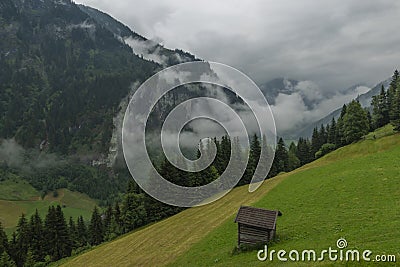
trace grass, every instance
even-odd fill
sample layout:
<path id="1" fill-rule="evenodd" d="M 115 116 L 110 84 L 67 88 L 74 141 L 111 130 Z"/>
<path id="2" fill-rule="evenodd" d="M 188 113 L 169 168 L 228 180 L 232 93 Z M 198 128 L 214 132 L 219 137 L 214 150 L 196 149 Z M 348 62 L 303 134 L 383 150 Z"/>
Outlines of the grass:
<path id="1" fill-rule="evenodd" d="M 3 181 L 0 182 L 0 199 L 3 200 L 23 200 L 38 199 L 40 195 L 37 190 L 34 189 L 29 183 L 24 180 L 21 179 L 15 175 L 10 174 L 10 176 L 7 180 Z"/>
<path id="2" fill-rule="evenodd" d="M 314 249 L 320 251 L 329 247 L 336 247 L 336 241 L 343 236 L 348 241 L 349 249 L 369 249 L 376 253 L 394 254 L 400 259 L 399 245 L 400 241 L 400 165 L 397 161 L 400 157 L 400 136 L 396 135 L 373 143 L 363 142 L 343 149 L 337 153 L 343 156 L 346 152 L 363 150 L 371 152 L 371 147 L 385 150 L 377 153 L 367 153 L 363 156 L 353 157 L 349 160 L 339 160 L 332 164 L 325 164 L 326 160 L 339 157 L 335 153 L 315 164 L 319 167 L 295 173 L 289 176 L 264 197 L 254 204 L 254 206 L 282 210 L 283 216 L 278 219 L 278 229 L 279 241 L 269 248 L 277 250 L 284 249 L 288 251 L 293 250 Z M 232 256 L 232 251 L 235 245 L 237 226 L 232 223 L 233 216 L 219 228 L 211 232 L 208 236 L 171 264 L 173 266 L 275 266 L 278 262 L 258 262 L 255 250 Z M 314 265 L 322 265 L 328 263 L 314 263 Z M 291 263 L 296 267 L 299 263 Z M 309 262 L 303 266 L 310 266 Z"/>
<path id="3" fill-rule="evenodd" d="M 206 206 L 189 209 L 179 214 L 122 237 L 112 242 L 104 244 L 84 254 L 67 261 L 64 266 L 215 266 L 255 266 L 264 265 L 275 266 L 278 262 L 258 262 L 255 251 L 244 252 L 237 254 L 233 253 L 237 240 L 237 226 L 233 222 L 234 216 L 239 206 L 243 204 L 282 210 L 283 216 L 278 218 L 278 232 L 279 242 L 273 244 L 271 249 L 299 249 L 314 249 L 318 251 L 330 247 L 335 247 L 336 240 L 344 236 L 347 240 L 350 248 L 369 249 L 376 253 L 394 254 L 400 259 L 399 247 L 400 241 L 400 168 L 400 135 L 396 134 L 379 139 L 366 140 L 337 150 L 314 162 L 294 171 L 266 181 L 255 193 L 248 193 L 247 186 L 237 188 L 218 201 Z M 315 265 L 330 265 L 324 261 Z M 283 265 L 300 265 L 297 263 L 288 263 Z"/>
<path id="4" fill-rule="evenodd" d="M 394 128 L 394 126 L 390 124 L 387 125 L 378 129 L 373 132 L 372 132 L 367 135 L 366 135 L 365 139 L 375 139 L 380 138 L 391 135 L 395 133 Z"/>
<path id="5" fill-rule="evenodd" d="M 248 186 L 237 188 L 218 201 L 205 206 L 188 209 L 176 215 L 157 223 L 151 225 L 128 235 L 126 235 L 112 242 L 104 244 L 90 251 L 67 262 L 65 266 L 112 266 L 116 264 L 118 266 L 132 266 L 132 264 L 139 266 L 161 266 L 174 261 L 177 255 L 181 255 L 191 247 L 205 237 L 209 231 L 218 227 L 223 223 L 236 211 L 238 206 L 252 203 L 261 197 L 278 184 L 284 176 L 266 182 L 262 187 L 253 193 L 248 193 Z"/>
<path id="6" fill-rule="evenodd" d="M 30 200 L 25 198 L 25 200 L 0 200 L 0 220 L 7 234 L 10 235 L 15 230 L 18 220 L 22 213 L 29 217 L 34 214 L 37 208 L 43 219 L 47 213 L 49 205 L 62 205 L 64 214 L 67 221 L 71 216 L 75 219 L 79 216 L 83 216 L 85 220 L 89 220 L 94 206 L 97 205 L 96 201 L 83 194 L 77 192 L 73 192 L 66 189 L 60 189 L 58 192 L 58 197 L 53 197 L 52 193 L 48 194 L 42 201 L 38 195 L 31 196 L 25 193 L 25 197 L 29 196 Z M 31 185 L 24 184 L 23 188 Z M 20 180 L 17 184 L 23 184 Z"/>

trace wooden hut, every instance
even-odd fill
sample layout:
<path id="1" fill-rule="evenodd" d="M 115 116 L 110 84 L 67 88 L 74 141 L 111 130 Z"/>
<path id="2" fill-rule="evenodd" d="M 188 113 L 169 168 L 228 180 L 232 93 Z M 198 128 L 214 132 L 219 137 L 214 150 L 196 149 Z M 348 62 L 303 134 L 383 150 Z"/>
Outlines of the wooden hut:
<path id="1" fill-rule="evenodd" d="M 253 245 L 262 243 L 265 244 L 275 238 L 276 232 L 276 223 L 277 217 L 281 215 L 280 211 L 276 211 L 259 208 L 245 206 L 241 206 L 238 211 L 237 215 L 235 219 L 235 223 L 238 223 L 238 248 L 242 244 L 249 244 Z"/>

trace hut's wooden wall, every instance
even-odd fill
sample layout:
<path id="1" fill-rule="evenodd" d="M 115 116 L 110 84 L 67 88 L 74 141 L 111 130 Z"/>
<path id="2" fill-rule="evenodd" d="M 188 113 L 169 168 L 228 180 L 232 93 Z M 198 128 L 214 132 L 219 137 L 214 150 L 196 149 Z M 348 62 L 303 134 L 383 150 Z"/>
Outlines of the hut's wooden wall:
<path id="1" fill-rule="evenodd" d="M 238 228 L 238 245 L 243 244 L 251 244 L 253 245 L 262 243 L 266 243 L 273 239 L 275 235 L 275 231 L 271 229 L 264 229 L 256 227 L 254 227 L 239 223 Z"/>

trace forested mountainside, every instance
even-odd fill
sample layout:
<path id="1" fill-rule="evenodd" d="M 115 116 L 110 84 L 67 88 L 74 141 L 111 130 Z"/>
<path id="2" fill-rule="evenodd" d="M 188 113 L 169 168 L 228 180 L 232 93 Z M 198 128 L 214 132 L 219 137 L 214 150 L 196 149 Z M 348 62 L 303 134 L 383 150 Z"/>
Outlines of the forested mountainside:
<path id="1" fill-rule="evenodd" d="M 7 179 L 9 172 L 16 173 L 26 179 L 38 190 L 45 192 L 64 187 L 86 193 L 93 198 L 109 201 L 125 190 L 129 175 L 113 173 L 104 166 L 109 152 L 111 137 L 114 130 L 113 119 L 121 110 L 120 104 L 131 92 L 138 85 L 162 67 L 159 63 L 146 59 L 125 42 L 124 38 L 146 42 L 150 42 L 106 14 L 88 7 L 79 6 L 68 0 L 5 0 L 0 3 L 0 152 L 0 166 L 2 170 L 2 179 Z M 168 50 L 157 44 L 153 48 L 166 59 L 166 64 L 175 64 L 179 61 L 195 60 L 195 57 L 180 50 Z"/>
<path id="2" fill-rule="evenodd" d="M 151 55 L 154 60 L 158 60 L 160 64 L 169 66 L 185 62 L 197 60 L 195 56 L 180 49 L 171 50 L 164 47 L 155 41 L 146 38 L 134 32 L 128 27 L 105 13 L 91 7 L 82 5 L 78 5 L 81 10 L 86 13 L 104 27 L 114 34 L 119 39 L 124 41 L 133 48 L 134 52 L 135 53 L 142 57 L 146 55 Z"/>
<path id="3" fill-rule="evenodd" d="M 18 143 L 27 148 L 45 146 L 52 152 L 71 153 L 79 152 L 86 153 L 107 151 L 112 129 L 112 118 L 121 99 L 129 93 L 131 83 L 142 81 L 151 75 L 158 67 L 156 63 L 147 61 L 132 53 L 132 48 L 115 38 L 114 34 L 86 14 L 76 5 L 69 1 L 6 0 L 1 2 L 0 52 L 0 64 L 2 71 L 0 75 L 0 97 L 1 101 L 0 112 L 0 137 L 7 139 L 14 137 Z"/>

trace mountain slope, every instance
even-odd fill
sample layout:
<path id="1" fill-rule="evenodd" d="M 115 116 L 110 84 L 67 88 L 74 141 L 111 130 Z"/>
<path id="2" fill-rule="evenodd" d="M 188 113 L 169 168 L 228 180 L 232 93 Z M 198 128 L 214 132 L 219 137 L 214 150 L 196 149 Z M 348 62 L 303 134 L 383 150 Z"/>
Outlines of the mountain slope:
<path id="1" fill-rule="evenodd" d="M 248 193 L 246 186 L 237 188 L 222 199 L 210 205 L 187 210 L 163 221 L 137 231 L 68 261 L 64 266 L 162 266 L 170 264 L 172 266 L 243 266 L 265 264 L 258 262 L 254 251 L 235 255 L 231 255 L 236 243 L 237 227 L 233 222 L 234 215 L 241 204 L 253 204 L 260 207 L 282 210 L 283 215 L 278 221 L 278 233 L 280 240 L 272 249 L 324 249 L 330 246 L 334 247 L 336 240 L 342 237 L 347 238 L 350 248 L 370 249 L 377 253 L 393 253 L 400 257 L 397 245 L 400 241 L 400 229 L 397 223 L 400 219 L 400 212 L 392 207 L 400 205 L 400 193 L 398 189 L 400 185 L 400 167 L 397 163 L 400 153 L 400 135 L 396 134 L 378 139 L 369 138 L 361 142 L 341 148 L 314 162 L 294 171 L 266 181 L 256 193 Z"/>
<path id="2" fill-rule="evenodd" d="M 283 78 L 276 78 L 262 84 L 259 86 L 260 88 L 267 100 L 270 105 L 274 105 L 275 101 L 279 94 L 287 94 L 289 95 L 296 91 L 295 87 L 299 82 L 299 81 L 291 79 Z"/>
<path id="3" fill-rule="evenodd" d="M 333 118 L 337 119 L 340 115 L 342 107 L 340 107 L 326 116 L 317 121 L 310 124 L 301 129 L 296 133 L 296 137 L 311 137 L 314 128 L 317 127 L 319 128 L 322 124 L 327 125 L 325 124 L 331 123 L 332 118 Z M 359 101 L 362 106 L 366 108 L 370 108 L 372 99 L 372 97 L 379 94 L 381 89 L 382 84 L 386 90 L 389 86 L 391 79 L 392 78 L 388 78 L 388 79 L 379 83 L 370 90 L 367 92 L 355 98 Z"/>
<path id="4" fill-rule="evenodd" d="M 159 65 L 145 60 L 133 54 L 131 48 L 117 39 L 114 34 L 86 14 L 75 4 L 68 0 L 63 1 L 47 0 L 40 1 L 32 0 L 4 0 L 1 5 L 6 5 L 10 12 L 4 6 L 0 10 L 0 64 L 2 71 L 0 75 L 0 138 L 14 138 L 25 147 L 39 148 L 39 144 L 46 143 L 50 151 L 56 151 L 64 154 L 80 152 L 87 154 L 97 154 L 108 151 L 108 140 L 111 136 L 112 118 L 119 103 L 130 91 L 130 84 L 136 81 L 140 82 L 152 75 Z"/>
<path id="5" fill-rule="evenodd" d="M 165 66 L 169 66 L 185 62 L 197 60 L 195 56 L 179 49 L 172 50 L 164 47 L 157 42 L 148 39 L 134 32 L 127 26 L 116 20 L 109 15 L 89 6 L 82 5 L 78 5 L 80 9 L 92 18 L 98 23 L 103 26 L 111 32 L 122 42 L 127 44 L 132 47 L 134 53 L 148 60 L 151 60 Z"/>
<path id="6" fill-rule="evenodd" d="M 79 216 L 83 216 L 85 220 L 89 220 L 93 209 L 99 203 L 85 195 L 77 192 L 73 192 L 67 189 L 61 189 L 57 190 L 57 197 L 54 197 L 53 192 L 49 192 L 42 200 L 41 193 L 36 190 L 28 183 L 17 176 L 13 176 L 4 181 L 0 181 L 0 220 L 7 233 L 11 234 L 15 229 L 22 213 L 29 217 L 34 214 L 37 208 L 42 218 L 47 214 L 49 206 L 58 204 L 63 206 L 63 211 L 67 219 L 71 216 L 75 219 Z"/>

